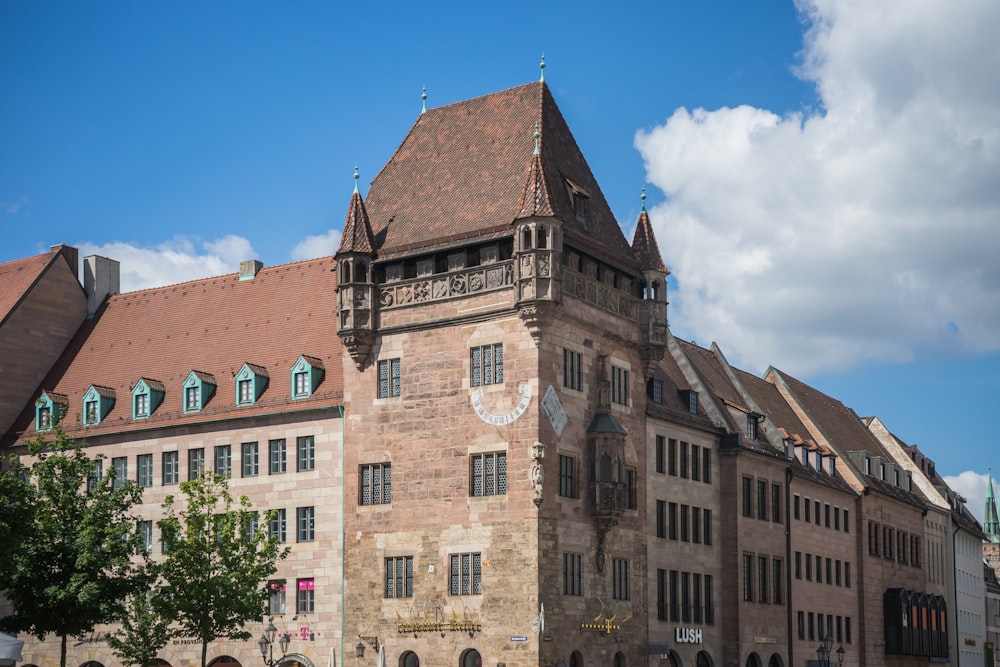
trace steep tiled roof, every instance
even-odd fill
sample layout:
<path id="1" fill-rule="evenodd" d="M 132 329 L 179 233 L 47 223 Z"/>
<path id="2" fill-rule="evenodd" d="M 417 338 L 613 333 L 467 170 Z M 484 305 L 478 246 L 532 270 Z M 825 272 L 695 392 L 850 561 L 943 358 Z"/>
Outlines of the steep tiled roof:
<path id="1" fill-rule="evenodd" d="M 678 419 L 698 424 L 705 427 L 712 428 L 711 422 L 706 416 L 701 402 L 699 402 L 699 411 L 697 415 L 690 413 L 688 404 L 683 400 L 680 392 L 691 388 L 674 358 L 671 354 L 665 354 L 654 371 L 653 378 L 663 382 L 663 405 L 658 405 L 651 401 L 647 401 L 647 411 L 651 416 L 663 418 Z"/>
<path id="2" fill-rule="evenodd" d="M 48 253 L 4 263 L 0 263 L 0 324 L 4 321 L 13 310 L 16 305 L 45 271 L 52 261 L 60 255 L 57 249 Z"/>
<path id="3" fill-rule="evenodd" d="M 341 345 L 336 332 L 335 310 L 327 304 L 337 289 L 333 258 L 324 258 L 263 269 L 251 280 L 239 281 L 238 273 L 110 297 L 95 318 L 86 322 L 41 385 L 44 390 L 68 396 L 70 417 L 63 422 L 72 435 L 84 436 L 156 428 L 342 404 Z M 303 353 L 322 362 L 327 375 L 310 398 L 291 400 L 289 371 Z M 131 388 L 140 377 L 158 379 L 167 391 L 162 403 L 150 418 L 132 421 L 129 400 Z M 236 407 L 234 375 L 250 360 L 271 377 L 270 385 L 255 405 Z M 82 411 L 82 396 L 91 385 L 110 388 L 118 399 L 99 425 L 81 429 L 72 417 Z M 195 368 L 199 377 L 218 382 L 215 394 L 200 413 L 183 413 L 181 389 L 184 381 Z M 34 406 L 28 406 L 16 421 L 5 443 L 21 435 L 33 437 Z"/>
<path id="4" fill-rule="evenodd" d="M 527 179 L 522 195 L 521 202 L 516 219 L 538 216 L 543 217 L 549 217 L 554 215 L 551 199 L 547 185 L 540 152 L 536 151 L 532 156 Z"/>
<path id="5" fill-rule="evenodd" d="M 668 270 L 663 261 L 647 212 L 643 210 L 640 215 L 635 231 L 632 244 L 632 250 L 642 270 L 651 270 L 669 274 Z"/>
<path id="6" fill-rule="evenodd" d="M 355 191 L 352 196 L 340 243 L 337 254 L 345 252 L 373 254 L 375 249 L 374 237 L 364 203 L 359 193 Z"/>
<path id="7" fill-rule="evenodd" d="M 583 247 L 602 253 L 628 267 L 637 267 L 631 251 L 588 165 L 545 83 L 536 82 L 426 111 L 419 116 L 401 145 L 371 184 L 365 202 L 380 257 L 403 248 L 434 247 L 444 238 L 475 238 L 507 230 L 520 213 L 534 145 L 533 132 L 537 123 L 540 134 L 540 170 L 553 214 L 565 223 L 564 237 Z M 576 221 L 569 183 L 575 184 L 589 195 L 586 225 Z"/>

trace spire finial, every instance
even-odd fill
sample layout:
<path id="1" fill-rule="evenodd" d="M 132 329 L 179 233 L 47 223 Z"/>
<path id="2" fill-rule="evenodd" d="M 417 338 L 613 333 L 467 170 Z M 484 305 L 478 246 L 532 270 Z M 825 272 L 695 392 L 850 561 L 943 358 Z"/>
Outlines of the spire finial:
<path id="1" fill-rule="evenodd" d="M 535 124 L 533 135 L 534 141 L 534 149 L 533 153 L 536 155 L 540 154 L 540 144 L 539 142 L 540 134 L 537 121 Z"/>
<path id="2" fill-rule="evenodd" d="M 422 108 L 421 113 L 426 113 L 426 102 L 427 98 L 426 85 L 424 85 L 422 91 L 421 100 L 422 98 Z"/>
<path id="3" fill-rule="evenodd" d="M 645 186 L 642 187 L 641 196 L 642 206 L 641 210 L 644 214 L 646 212 L 645 201 L 646 199 Z"/>
<path id="4" fill-rule="evenodd" d="M 545 62 L 544 52 L 541 57 L 541 60 L 539 65 L 541 73 L 540 76 L 540 82 L 544 82 L 545 80 L 544 76 Z"/>
<path id="5" fill-rule="evenodd" d="M 359 178 L 359 174 L 358 165 L 356 164 L 354 169 L 354 173 L 353 177 L 355 182 L 354 187 L 354 193 L 359 194 L 358 182 Z"/>

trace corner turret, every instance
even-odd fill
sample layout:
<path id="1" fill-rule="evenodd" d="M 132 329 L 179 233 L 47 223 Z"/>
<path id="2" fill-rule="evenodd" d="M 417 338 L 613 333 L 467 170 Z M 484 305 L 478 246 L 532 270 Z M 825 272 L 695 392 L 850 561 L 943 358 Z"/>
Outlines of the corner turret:
<path id="1" fill-rule="evenodd" d="M 372 272 L 372 264 L 375 257 L 375 241 L 370 222 L 357 186 L 358 171 L 355 167 L 355 184 L 339 248 L 335 255 L 338 275 L 338 335 L 359 370 L 363 369 L 368 362 L 374 340 L 374 282 Z"/>

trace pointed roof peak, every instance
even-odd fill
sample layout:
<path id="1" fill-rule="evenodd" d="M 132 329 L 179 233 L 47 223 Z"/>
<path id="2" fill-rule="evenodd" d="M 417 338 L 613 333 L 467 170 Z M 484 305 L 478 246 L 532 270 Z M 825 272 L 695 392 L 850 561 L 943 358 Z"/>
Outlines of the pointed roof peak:
<path id="1" fill-rule="evenodd" d="M 988 474 L 988 486 L 983 525 L 983 531 L 985 534 L 985 541 L 993 543 L 1000 543 L 1000 520 L 995 499 L 994 492 L 991 468 Z"/>
<path id="2" fill-rule="evenodd" d="M 533 134 L 534 142 L 534 149 L 530 161 L 527 179 L 525 183 L 515 220 L 531 217 L 554 217 L 554 212 L 549 191 L 546 181 L 540 146 L 540 135 L 538 123 L 536 121 Z"/>
<path id="3" fill-rule="evenodd" d="M 362 253 L 374 255 L 375 251 L 375 243 L 374 236 L 365 206 L 358 187 L 359 172 L 356 164 L 353 177 L 355 181 L 345 224 L 342 233 L 340 245 L 336 254 L 347 253 Z"/>
<path id="4" fill-rule="evenodd" d="M 545 82 L 544 72 L 545 68 L 545 56 L 542 52 L 541 59 L 539 66 L 540 70 L 540 77 L 539 82 Z"/>
<path id="5" fill-rule="evenodd" d="M 643 187 L 641 196 L 642 208 L 636 227 L 632 244 L 632 252 L 638 261 L 642 270 L 650 270 L 659 272 L 669 275 L 669 271 L 663 262 L 648 214 L 645 207 L 645 188 Z"/>
<path id="6" fill-rule="evenodd" d="M 427 90 L 426 85 L 423 85 L 422 93 L 421 96 L 422 104 L 421 115 L 427 111 L 426 105 L 427 95 Z"/>

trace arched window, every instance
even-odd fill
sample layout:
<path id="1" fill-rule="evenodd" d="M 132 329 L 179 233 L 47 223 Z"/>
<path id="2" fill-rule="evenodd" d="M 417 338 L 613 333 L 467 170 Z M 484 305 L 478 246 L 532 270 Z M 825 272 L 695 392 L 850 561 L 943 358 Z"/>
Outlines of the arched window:
<path id="1" fill-rule="evenodd" d="M 747 658 L 746 663 L 746 667 L 762 667 L 762 662 L 759 656 L 755 653 L 751 653 Z"/>
<path id="2" fill-rule="evenodd" d="M 712 663 L 711 659 L 708 654 L 704 651 L 699 651 L 696 658 L 696 663 L 697 667 L 712 667 Z"/>
<path id="3" fill-rule="evenodd" d="M 420 663 L 419 658 L 415 652 L 407 651 L 400 656 L 399 663 L 399 667 L 419 667 Z"/>
<path id="4" fill-rule="evenodd" d="M 578 651 L 573 651 L 570 657 L 570 667 L 583 667 L 584 665 L 583 659 L 581 653 Z"/>
<path id="5" fill-rule="evenodd" d="M 783 662 L 780 656 L 776 653 L 771 656 L 769 660 L 768 667 L 783 667 Z"/>
<path id="6" fill-rule="evenodd" d="M 482 667 L 482 659 L 480 653 L 474 649 L 469 649 L 464 651 L 460 659 L 460 667 Z"/>

